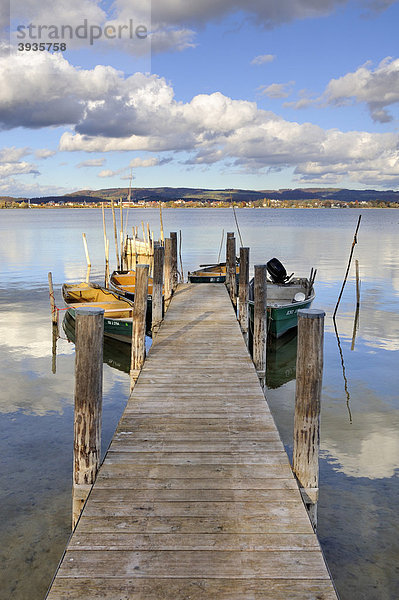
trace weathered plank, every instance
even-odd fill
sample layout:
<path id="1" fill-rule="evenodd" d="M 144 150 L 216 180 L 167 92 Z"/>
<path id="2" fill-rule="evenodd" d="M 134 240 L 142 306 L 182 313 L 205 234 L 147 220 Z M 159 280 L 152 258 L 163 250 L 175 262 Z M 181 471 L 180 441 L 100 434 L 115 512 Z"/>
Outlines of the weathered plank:
<path id="1" fill-rule="evenodd" d="M 223 285 L 178 286 L 139 377 L 48 596 L 48 600 L 129 600 L 281 600 L 335 600 L 336 596 L 316 537 L 304 507 L 286 455 L 240 331 L 229 297 Z"/>
<path id="2" fill-rule="evenodd" d="M 177 579 L 167 579 L 155 578 L 151 579 L 129 578 L 103 578 L 99 576 L 94 579 L 89 578 L 71 579 L 57 578 L 52 589 L 53 597 L 65 600 L 74 600 L 81 598 L 87 600 L 113 600 L 117 599 L 126 600 L 181 600 L 185 599 L 196 600 L 212 599 L 223 600 L 272 600 L 335 600 L 337 597 L 329 581 L 300 580 L 286 579 L 285 580 L 260 578 L 255 580 L 245 579 L 207 579 L 203 578 Z"/>

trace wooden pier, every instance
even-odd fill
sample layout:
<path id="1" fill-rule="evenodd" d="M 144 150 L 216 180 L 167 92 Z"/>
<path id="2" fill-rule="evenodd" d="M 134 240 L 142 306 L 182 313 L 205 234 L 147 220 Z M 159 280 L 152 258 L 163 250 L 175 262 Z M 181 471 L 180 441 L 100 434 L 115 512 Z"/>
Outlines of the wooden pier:
<path id="1" fill-rule="evenodd" d="M 47 597 L 51 600 L 112 600 L 331 600 L 337 597 L 286 455 L 243 338 L 226 287 L 219 284 L 191 284 L 178 287 L 133 391 Z"/>

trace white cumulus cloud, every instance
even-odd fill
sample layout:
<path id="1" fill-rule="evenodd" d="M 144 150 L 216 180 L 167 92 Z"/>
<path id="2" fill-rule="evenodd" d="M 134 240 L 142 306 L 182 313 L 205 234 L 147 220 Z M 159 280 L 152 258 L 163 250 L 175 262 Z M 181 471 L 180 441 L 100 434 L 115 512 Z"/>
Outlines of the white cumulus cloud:
<path id="1" fill-rule="evenodd" d="M 386 108 L 399 102 L 399 59 L 393 59 L 387 56 L 373 71 L 371 63 L 367 63 L 358 68 L 355 72 L 348 73 L 337 79 L 332 79 L 327 86 L 324 95 L 328 103 L 338 105 L 343 105 L 351 102 L 364 103 L 368 105 L 372 117 L 375 121 L 384 122 L 390 122 L 392 117 Z"/>
<path id="2" fill-rule="evenodd" d="M 272 62 L 275 60 L 276 56 L 272 54 L 267 54 L 263 55 L 259 55 L 254 58 L 251 62 L 252 65 L 260 65 Z"/>
<path id="3" fill-rule="evenodd" d="M 349 179 L 356 184 L 394 186 L 399 184 L 398 133 L 381 134 L 358 131 L 344 132 L 335 129 L 327 130 L 313 124 L 288 121 L 269 111 L 260 109 L 255 102 L 230 98 L 219 92 L 195 95 L 189 102 L 178 101 L 170 84 L 157 75 L 138 73 L 128 77 L 111 67 L 98 66 L 93 69 L 80 69 L 71 65 L 60 55 L 35 56 L 26 53 L 24 57 L 11 56 L 4 66 L 0 58 L 0 118 L 4 128 L 51 126 L 55 124 L 67 124 L 71 127 L 62 134 L 59 145 L 61 151 L 107 152 L 118 151 L 146 152 L 158 154 L 166 152 L 175 156 L 180 152 L 185 152 L 184 160 L 192 164 L 233 163 L 245 170 L 255 172 L 271 169 L 293 168 L 299 181 L 339 183 Z M 156 166 L 157 157 L 138 157 L 135 166 Z M 116 171 L 105 169 L 99 173 L 99 177 L 110 177 L 128 169 L 124 167 Z M 15 149 L 11 153 L 16 160 L 22 158 L 24 151 Z M 15 167 L 21 171 L 29 168 L 24 165 Z M 97 161 L 94 166 L 104 166 Z"/>

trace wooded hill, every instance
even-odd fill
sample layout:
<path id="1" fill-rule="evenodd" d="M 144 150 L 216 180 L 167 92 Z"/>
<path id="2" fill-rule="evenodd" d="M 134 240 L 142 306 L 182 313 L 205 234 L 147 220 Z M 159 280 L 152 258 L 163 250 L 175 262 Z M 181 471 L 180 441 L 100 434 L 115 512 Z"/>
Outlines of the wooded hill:
<path id="1" fill-rule="evenodd" d="M 333 203 L 360 202 L 399 202 L 399 192 L 391 190 L 387 191 L 340 189 L 336 188 L 306 188 L 271 190 L 213 189 L 190 188 L 159 187 L 155 188 L 132 188 L 131 197 L 132 202 L 147 201 L 166 202 L 179 200 L 201 202 L 213 201 L 230 202 L 254 202 L 265 199 L 281 201 L 299 201 L 314 200 L 329 201 Z M 43 204 L 51 202 L 57 203 L 62 202 L 68 203 L 99 202 L 112 200 L 126 199 L 129 192 L 128 188 L 111 188 L 96 190 L 82 190 L 61 196 L 30 197 L 31 202 L 37 204 Z M 14 202 L 26 202 L 29 198 L 13 198 Z M 11 198 L 0 197 L 0 201 L 9 201 Z"/>

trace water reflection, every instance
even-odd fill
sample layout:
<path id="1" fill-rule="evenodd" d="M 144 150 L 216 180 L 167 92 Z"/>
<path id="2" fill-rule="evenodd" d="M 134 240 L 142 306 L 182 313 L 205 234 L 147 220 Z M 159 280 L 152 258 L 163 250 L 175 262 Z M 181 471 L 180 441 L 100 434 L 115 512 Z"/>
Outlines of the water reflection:
<path id="1" fill-rule="evenodd" d="M 113 368 L 125 373 L 129 373 L 131 360 L 131 345 L 127 343 L 105 337 L 104 336 L 103 351 L 103 362 Z M 69 341 L 75 343 L 75 321 L 66 313 L 63 320 L 62 325 L 64 331 Z"/>
<path id="2" fill-rule="evenodd" d="M 48 211 L 3 211 L 1 216 L 0 271 L 0 359 L 0 454 L 2 465 L 0 472 L 0 536 L 2 540 L 0 582 L 1 596 L 15 600 L 38 600 L 43 598 L 68 537 L 69 528 L 73 425 L 73 393 L 74 345 L 61 338 L 57 342 L 57 375 L 52 374 L 52 336 L 47 283 L 48 270 L 52 270 L 57 303 L 61 305 L 60 283 L 85 280 L 86 262 L 81 240 L 82 230 L 88 235 L 92 265 L 90 280 L 104 283 L 104 250 L 101 210 L 60 210 Z M 343 389 L 342 366 L 332 319 L 325 318 L 325 353 L 321 425 L 322 456 L 320 462 L 321 484 L 318 531 L 342 599 L 391 600 L 397 596 L 399 577 L 396 567 L 399 557 L 397 529 L 399 400 L 398 396 L 399 306 L 398 211 L 363 210 L 361 233 L 355 252 L 362 266 L 362 303 L 354 350 L 350 352 L 354 326 L 355 279 L 350 276 L 340 305 L 337 322 L 350 395 L 353 424 L 349 422 Z M 332 314 L 341 283 L 358 211 L 236 209 L 244 242 L 250 247 L 250 265 L 261 263 L 272 256 L 280 257 L 288 270 L 299 274 L 308 273 L 312 265 L 318 269 L 316 306 Z M 165 233 L 182 229 L 184 268 L 194 270 L 198 264 L 217 261 L 222 229 L 233 232 L 235 225 L 232 209 L 164 209 L 163 216 Z M 295 390 L 293 338 L 277 358 L 268 353 L 269 368 L 267 398 L 287 450 L 291 454 Z M 104 371 L 103 435 L 110 441 L 129 392 L 128 360 L 113 353 Z M 156 233 L 159 228 L 159 209 L 136 209 L 129 216 L 129 223 L 138 224 L 144 219 Z M 112 231 L 112 211 L 106 211 L 107 229 Z M 112 269 L 115 256 L 110 248 Z"/>
<path id="3" fill-rule="evenodd" d="M 294 328 L 278 339 L 269 336 L 267 342 L 267 355 L 266 384 L 267 388 L 272 389 L 278 388 L 288 382 L 295 379 L 296 375 L 297 338 L 297 329 Z"/>
<path id="4" fill-rule="evenodd" d="M 343 352 L 338 331 L 337 326 L 336 319 L 334 315 L 333 319 L 333 323 L 339 352 L 341 361 L 343 380 L 344 378 L 344 386 L 346 397 L 346 404 L 349 418 L 349 422 L 352 423 L 352 415 L 350 405 L 350 396 L 347 375 L 346 377 L 346 372 Z M 356 328 L 356 318 L 355 320 L 354 333 L 352 339 L 352 344 L 354 347 L 354 339 Z"/>

